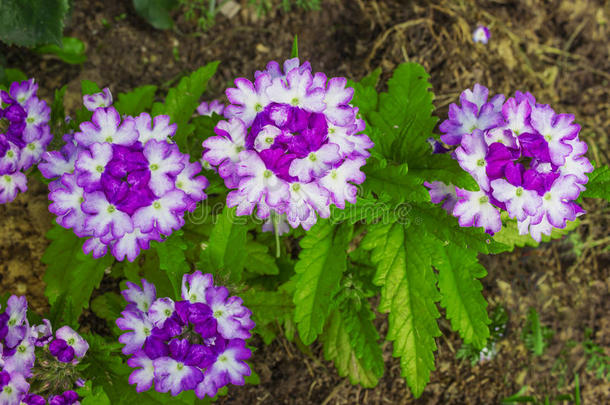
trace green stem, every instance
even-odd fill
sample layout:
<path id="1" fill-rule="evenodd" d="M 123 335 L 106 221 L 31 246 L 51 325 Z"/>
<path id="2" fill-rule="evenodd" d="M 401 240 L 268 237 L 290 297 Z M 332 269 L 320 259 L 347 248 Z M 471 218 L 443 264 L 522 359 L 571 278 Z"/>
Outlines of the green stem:
<path id="1" fill-rule="evenodd" d="M 280 219 L 279 215 L 272 213 L 272 219 L 275 236 L 276 244 L 276 258 L 279 258 L 281 253 L 280 239 L 279 230 L 279 221 Z"/>

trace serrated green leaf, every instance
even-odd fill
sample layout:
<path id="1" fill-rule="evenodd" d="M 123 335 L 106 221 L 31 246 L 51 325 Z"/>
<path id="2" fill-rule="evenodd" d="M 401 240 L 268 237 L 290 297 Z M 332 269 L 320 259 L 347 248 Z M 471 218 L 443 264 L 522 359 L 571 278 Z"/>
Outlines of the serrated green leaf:
<path id="1" fill-rule="evenodd" d="M 177 86 L 169 90 L 164 103 L 154 103 L 152 110 L 152 116 L 165 114 L 171 116 L 171 123 L 176 123 L 178 127 L 176 134 L 173 139 L 182 150 L 187 146 L 187 136 L 193 132 L 194 127 L 188 123 L 199 104 L 200 99 L 207 86 L 209 79 L 213 76 L 217 69 L 219 62 L 211 62 L 195 71 L 190 75 L 182 78 Z"/>
<path id="2" fill-rule="evenodd" d="M 428 159 L 417 162 L 417 167 L 411 166 L 409 168 L 410 174 L 417 177 L 423 181 L 441 181 L 447 184 L 452 184 L 464 189 L 471 190 L 478 190 L 479 188 L 477 184 L 471 175 L 460 167 L 457 160 L 453 159 L 450 154 L 433 154 L 430 152 L 426 152 Z"/>
<path id="3" fill-rule="evenodd" d="M 180 296 L 181 286 L 183 275 L 191 271 L 190 267 L 185 258 L 185 252 L 187 245 L 183 238 L 183 231 L 179 230 L 173 232 L 164 242 L 151 242 L 151 247 L 156 250 L 159 260 L 159 268 L 167 273 L 167 275 L 172 285 L 176 299 Z"/>
<path id="4" fill-rule="evenodd" d="M 56 56 L 63 61 L 69 64 L 83 64 L 87 59 L 85 44 L 80 39 L 72 37 L 63 37 L 61 46 L 54 44 L 44 45 L 36 48 L 35 51 L 40 54 L 51 54 Z"/>
<path id="5" fill-rule="evenodd" d="M 265 245 L 252 241 L 248 241 L 245 247 L 247 259 L 244 266 L 246 270 L 252 273 L 263 275 L 275 275 L 279 274 L 279 269 L 275 261 L 275 258 L 269 254 L 269 247 Z"/>
<path id="6" fill-rule="evenodd" d="M 376 110 L 378 106 L 378 95 L 376 88 L 381 73 L 381 69 L 377 68 L 358 82 L 354 82 L 348 79 L 348 87 L 354 88 L 354 93 L 351 104 L 359 108 L 359 114 L 365 117 L 372 111 Z"/>
<path id="7" fill-rule="evenodd" d="M 61 45 L 64 18 L 68 10 L 68 0 L 2 0 L 0 7 L 0 37 L 2 41 L 12 46 L 12 44 L 29 47 L 41 44 L 54 43 L 52 44 Z"/>
<path id="8" fill-rule="evenodd" d="M 382 136 L 373 140 L 376 148 L 384 157 L 397 163 L 408 163 L 410 167 L 419 167 L 432 152 L 426 138 L 431 137 L 438 118 L 431 115 L 434 110 L 433 100 L 434 96 L 429 90 L 431 86 L 428 81 L 429 75 L 421 65 L 414 63 L 405 63 L 396 68 L 392 77 L 388 82 L 388 91 L 379 95 L 379 105 L 377 111 L 372 111 L 367 115 L 368 121 L 372 126 L 381 130 Z"/>
<path id="9" fill-rule="evenodd" d="M 610 201 L 610 167 L 606 165 L 596 168 L 592 173 L 588 175 L 589 179 L 588 183 L 586 185 L 586 189 L 582 194 L 581 192 L 581 197 L 592 198 L 601 198 Z"/>
<path id="10" fill-rule="evenodd" d="M 169 29 L 173 26 L 173 22 L 171 18 L 170 11 L 179 4 L 177 0 L 133 0 L 134 7 L 138 15 L 139 15 L 147 21 L 154 27 L 162 30 Z"/>
<path id="11" fill-rule="evenodd" d="M 341 277 L 346 268 L 346 249 L 350 239 L 352 227 L 346 224 L 332 226 L 329 221 L 320 219 L 316 225 L 312 228 L 300 242 L 302 249 L 299 256 L 299 260 L 295 266 L 296 278 L 296 288 L 294 296 L 295 312 L 295 319 L 301 339 L 305 345 L 311 344 L 322 331 L 326 319 L 332 307 L 332 297 L 338 289 Z"/>
<path id="12" fill-rule="evenodd" d="M 220 280 L 235 283 L 241 280 L 242 273 L 246 259 L 246 253 L 245 249 L 247 228 L 243 217 L 236 216 L 235 212 L 235 208 L 230 208 L 225 206 L 222 213 L 216 217 L 216 223 L 211 233 L 207 248 L 203 250 L 201 256 L 205 271 L 211 272 Z"/>
<path id="13" fill-rule="evenodd" d="M 383 362 L 381 362 L 381 372 L 378 370 L 373 370 L 365 365 L 361 357 L 357 355 L 355 350 L 350 343 L 350 337 L 344 320 L 337 309 L 330 315 L 328 324 L 322 337 L 324 345 L 324 354 L 326 359 L 334 362 L 339 375 L 343 377 L 348 376 L 352 384 L 359 384 L 366 388 L 371 388 L 376 386 L 383 372 Z"/>
<path id="14" fill-rule="evenodd" d="M 101 92 L 103 90 L 96 83 L 90 80 L 85 79 L 81 81 L 81 89 L 82 95 L 89 95 Z"/>
<path id="15" fill-rule="evenodd" d="M 123 115 L 137 116 L 141 113 L 150 109 L 153 103 L 157 88 L 155 85 L 145 85 L 134 89 L 128 93 L 119 93 L 117 101 L 114 104 L 115 108 Z"/>
<path id="16" fill-rule="evenodd" d="M 92 381 L 87 381 L 84 386 L 77 389 L 76 391 L 81 398 L 80 403 L 82 405 L 111 405 L 110 400 L 105 392 L 101 386 L 92 387 Z"/>
<path id="17" fill-rule="evenodd" d="M 488 317 L 486 308 L 488 304 L 481 293 L 482 285 L 477 279 L 486 275 L 486 270 L 477 262 L 477 252 L 451 243 L 445 247 L 440 243 L 432 258 L 433 264 L 438 270 L 438 286 L 441 293 L 441 305 L 446 309 L 447 317 L 451 322 L 453 329 L 458 331 L 466 344 L 471 344 L 480 350 L 485 346 L 490 334 L 488 326 L 491 321 Z"/>
<path id="18" fill-rule="evenodd" d="M 294 305 L 292 301 L 291 295 L 282 290 L 276 291 L 259 291 L 251 289 L 241 293 L 240 296 L 244 301 L 244 305 L 252 311 L 252 318 L 255 323 L 254 333 L 259 334 L 268 345 L 276 337 L 277 327 L 273 324 L 276 322 L 280 325 L 284 324 L 292 319 L 294 310 Z"/>
<path id="19" fill-rule="evenodd" d="M 431 257 L 434 253 L 433 244 L 429 236 L 399 224 L 378 224 L 372 227 L 362 243 L 363 248 L 372 250 L 372 260 L 377 266 L 374 283 L 381 287 L 380 312 L 389 312 L 389 326 L 387 339 L 394 342 L 394 356 L 400 357 L 402 374 L 416 398 L 420 396 L 429 380 L 430 373 L 434 368 L 434 353 L 436 349 L 435 338 L 441 334 L 436 321 L 440 315 L 435 304 L 439 299 L 439 294 L 435 286 L 436 278 L 431 266 Z"/>
<path id="20" fill-rule="evenodd" d="M 19 82 L 24 81 L 29 79 L 22 71 L 18 69 L 6 68 L 4 71 L 4 75 L 3 79 L 0 83 L 5 88 L 3 89 L 7 90 L 13 82 Z"/>
<path id="21" fill-rule="evenodd" d="M 71 230 L 67 230 L 55 224 L 52 229 L 47 233 L 47 237 L 51 242 L 45 251 L 42 260 L 47 266 L 43 279 L 46 284 L 45 294 L 52 306 L 63 293 L 70 298 L 73 312 L 77 318 L 84 308 L 88 308 L 91 295 L 94 289 L 99 286 L 105 271 L 113 261 L 111 254 L 99 259 L 94 259 L 89 256 L 85 256 L 82 250 L 82 240 L 75 235 Z"/>
<path id="22" fill-rule="evenodd" d="M 91 301 L 91 310 L 99 317 L 107 321 L 110 325 L 114 325 L 116 319 L 120 317 L 121 312 L 125 309 L 125 300 L 119 294 L 112 292 L 108 292 L 98 296 Z"/>
<path id="23" fill-rule="evenodd" d="M 422 185 L 424 180 L 410 174 L 407 164 L 391 165 L 376 164 L 375 160 L 370 158 L 370 162 L 362 169 L 366 176 L 366 181 L 363 186 L 365 190 L 373 192 L 377 195 L 388 195 L 397 203 L 407 201 L 426 202 L 430 200 L 429 194 L 424 186 Z"/>

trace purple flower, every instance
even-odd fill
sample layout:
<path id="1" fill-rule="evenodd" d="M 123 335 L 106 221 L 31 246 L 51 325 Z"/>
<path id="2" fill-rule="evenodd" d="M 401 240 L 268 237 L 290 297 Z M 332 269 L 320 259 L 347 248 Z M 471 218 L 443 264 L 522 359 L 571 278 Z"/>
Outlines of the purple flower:
<path id="1" fill-rule="evenodd" d="M 477 43 L 487 44 L 489 40 L 491 35 L 489 30 L 487 26 L 479 25 L 473 32 L 473 42 Z"/>
<path id="2" fill-rule="evenodd" d="M 308 229 L 317 221 L 317 216 L 329 217 L 331 203 L 343 209 L 346 201 L 356 203 L 356 185 L 364 182 L 365 176 L 359 169 L 364 165 L 373 144 L 363 132 L 365 125 L 357 116 L 357 109 L 349 105 L 353 95 L 353 89 L 346 86 L 346 78 L 328 78 L 322 73 L 312 73 L 308 61 L 301 65 L 297 58 L 284 62 L 283 71 L 277 62 L 270 62 L 265 71 L 256 71 L 254 84 L 243 77 L 235 80 L 235 88 L 228 88 L 226 94 L 231 104 L 225 108 L 224 113 L 228 120 L 219 122 L 215 129 L 216 136 L 204 141 L 203 161 L 216 168 L 228 187 L 236 190 L 230 192 L 226 202 L 229 207 L 237 207 L 237 215 L 251 215 L 255 208 L 259 217 L 265 219 L 272 214 L 286 217 L 290 226 Z"/>
<path id="3" fill-rule="evenodd" d="M 12 295 L 7 302 L 5 313 L 8 317 L 6 320 L 6 325 L 7 329 L 4 338 L 5 345 L 11 349 L 18 345 L 24 338 L 28 331 L 29 326 L 26 319 L 27 305 L 27 299 L 23 296 L 18 297 L 14 295 Z"/>
<path id="4" fill-rule="evenodd" d="M 45 399 L 42 396 L 34 394 L 27 394 L 21 401 L 27 405 L 44 405 L 47 403 Z"/>
<path id="5" fill-rule="evenodd" d="M 50 109 L 45 101 L 41 100 L 36 97 L 37 84 L 32 79 L 20 83 L 16 82 L 11 85 L 8 93 L 4 91 L 0 91 L 0 204 L 10 202 L 15 199 L 18 193 L 27 191 L 27 180 L 23 172 L 39 162 L 52 138 L 48 123 L 50 119 Z"/>
<path id="6" fill-rule="evenodd" d="M 113 102 L 112 94 L 108 88 L 104 88 L 102 92 L 83 96 L 83 103 L 86 109 L 90 111 L 94 111 L 98 108 L 102 108 L 109 107 Z"/>
<path id="7" fill-rule="evenodd" d="M 101 257 L 109 251 L 119 260 L 134 261 L 142 249 L 148 249 L 152 240 L 161 241 L 184 224 L 183 217 L 187 210 L 193 210 L 198 202 L 206 198 L 204 191 L 209 182 L 198 174 L 201 170 L 201 164 L 189 162 L 189 156 L 181 153 L 176 144 L 169 141 L 176 131 L 176 124 L 171 124 L 168 116 L 153 117 L 144 112 L 137 117 L 121 117 L 114 107 L 108 104 L 113 100 L 107 90 L 86 101 L 94 109 L 91 121 L 81 123 L 79 133 L 65 137 L 66 145 L 58 152 L 47 152 L 41 171 L 48 178 L 54 178 L 49 187 L 50 211 L 57 215 L 57 222 L 64 227 L 73 229 L 77 236 L 89 238 L 82 247 L 85 253 L 92 253 L 94 258 Z"/>
<path id="8" fill-rule="evenodd" d="M 4 370 L 0 372 L 0 403 L 4 405 L 19 405 L 22 399 L 29 389 L 29 385 L 21 374 L 17 372 L 10 373 Z"/>
<path id="9" fill-rule="evenodd" d="M 62 362 L 66 363 L 71 362 L 76 363 L 84 356 L 89 348 L 88 343 L 76 332 L 68 326 L 63 326 L 56 331 L 55 336 L 56 338 L 50 343 L 49 348 L 50 352 Z"/>
<path id="10" fill-rule="evenodd" d="M 198 272 L 182 276 L 182 301 L 174 301 L 168 297 L 157 298 L 149 307 L 135 304 L 142 301 L 143 290 L 153 290 L 149 283 L 143 280 L 144 289 L 140 290 L 136 285 L 128 284 L 129 289 L 122 292 L 130 303 L 117 321 L 117 326 L 127 332 L 119 337 L 119 341 L 124 344 L 123 353 L 134 355 L 128 359 L 128 365 L 136 370 L 129 377 L 130 384 L 135 384 L 138 393 L 149 389 L 154 385 L 158 392 L 171 392 L 173 396 L 187 390 L 196 390 L 201 399 L 207 394 L 199 388 L 207 379 L 212 378 L 212 388 L 216 390 L 229 383 L 243 384 L 243 376 L 250 374 L 249 366 L 243 361 L 252 356 L 243 339 L 250 337 L 254 323 L 250 320 L 251 312 L 243 306 L 240 297 L 229 297 L 226 287 L 214 287 L 212 275 Z M 212 369 L 216 370 L 213 377 L 208 376 Z M 154 295 L 149 292 L 147 301 Z"/>
<path id="11" fill-rule="evenodd" d="M 69 390 L 60 395 L 56 395 L 49 398 L 49 405 L 72 405 L 77 404 L 79 399 L 78 395 L 75 391 Z"/>
<path id="12" fill-rule="evenodd" d="M 567 221 L 571 221 L 584 212 L 575 202 L 588 180 L 586 173 L 592 172 L 593 167 L 585 156 L 587 145 L 578 139 L 579 125 L 573 123 L 574 116 L 566 114 L 556 114 L 550 106 L 538 104 L 532 94 L 516 92 L 515 96 L 504 101 L 504 95 L 496 95 L 487 103 L 488 90 L 477 83 L 472 90 L 465 90 L 460 97 L 462 109 L 453 104 L 450 108 L 449 119 L 440 124 L 440 130 L 446 133 L 442 137 L 446 143 L 457 146 L 454 155 L 461 167 L 473 177 L 481 191 L 456 190 L 457 202 L 452 206 L 454 199 L 448 191 L 450 187 L 438 182 L 428 183 L 432 202 L 439 203 L 446 200 L 450 212 L 459 219 L 460 226 L 482 226 L 490 235 L 501 229 L 500 210 L 506 210 L 510 218 L 516 219 L 520 235 L 530 233 L 535 240 L 540 240 L 542 234 L 550 235 L 553 228 L 564 228 Z M 485 125 L 478 122 L 484 109 L 488 112 L 489 118 L 497 114 L 493 119 L 484 119 Z"/>
<path id="13" fill-rule="evenodd" d="M 197 111 L 200 115 L 205 116 L 212 116 L 213 113 L 220 115 L 224 115 L 223 114 L 225 107 L 219 100 L 214 100 L 210 102 L 203 102 L 197 107 Z"/>

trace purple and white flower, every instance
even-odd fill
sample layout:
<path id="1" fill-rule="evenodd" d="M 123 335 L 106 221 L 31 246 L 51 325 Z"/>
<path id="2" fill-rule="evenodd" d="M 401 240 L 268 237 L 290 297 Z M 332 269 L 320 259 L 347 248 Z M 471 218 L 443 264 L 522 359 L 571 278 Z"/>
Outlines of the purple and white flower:
<path id="1" fill-rule="evenodd" d="M 27 81 L 12 83 L 8 92 L 0 90 L 0 204 L 13 201 L 19 192 L 25 192 L 27 188 L 27 179 L 24 172 L 39 162 L 52 138 L 49 125 L 50 115 L 50 109 L 45 101 L 37 98 L 36 93 L 38 85 L 34 83 L 34 78 Z"/>
<path id="2" fill-rule="evenodd" d="M 491 36 L 489 28 L 485 26 L 481 25 L 479 25 L 473 32 L 472 36 L 473 40 L 473 42 L 478 43 L 487 44 Z"/>
<path id="3" fill-rule="evenodd" d="M 57 223 L 66 228 L 71 229 L 80 237 L 89 238 L 82 247 L 86 254 L 92 253 L 95 258 L 101 257 L 109 251 L 119 260 L 134 261 L 142 249 L 148 249 L 151 241 L 161 241 L 184 224 L 183 215 L 189 210 L 194 210 L 198 202 L 206 198 L 204 191 L 208 184 L 207 178 L 197 175 L 201 170 L 201 164 L 189 162 L 189 156 L 180 152 L 177 145 L 170 141 L 177 128 L 176 124 L 171 124 L 168 116 L 153 117 L 144 112 L 137 117 L 122 117 L 111 104 L 112 98 L 106 88 L 104 93 L 86 96 L 86 102 L 93 112 L 91 121 L 83 122 L 80 126 L 81 131 L 64 137 L 66 143 L 60 151 L 47 152 L 41 165 L 41 171 L 44 176 L 53 180 L 49 187 L 50 211 L 57 215 Z"/>
<path id="4" fill-rule="evenodd" d="M 458 218 L 461 226 L 480 226 L 492 235 L 501 229 L 500 211 L 505 210 L 517 223 L 520 234 L 530 234 L 539 242 L 542 234 L 550 235 L 553 228 L 564 228 L 568 222 L 585 212 L 575 202 L 588 180 L 587 174 L 594 170 L 585 155 L 588 146 L 577 137 L 581 127 L 574 123 L 574 116 L 567 114 L 558 114 L 548 105 L 538 104 L 532 94 L 519 92 L 504 102 L 504 95 L 496 95 L 488 101 L 489 90 L 477 83 L 473 90 L 465 90 L 460 97 L 461 107 L 451 104 L 449 111 L 449 118 L 440 124 L 441 138 L 446 144 L 457 145 L 453 155 L 463 169 L 471 175 L 479 186 L 479 191 L 464 190 L 440 182 L 426 183 L 433 203 L 445 202 L 442 207 Z"/>
<path id="5" fill-rule="evenodd" d="M 223 115 L 225 109 L 225 105 L 218 100 L 214 100 L 210 102 L 203 102 L 197 107 L 197 111 L 200 115 L 205 116 L 212 116 L 214 113 L 219 115 Z"/>
<path id="6" fill-rule="evenodd" d="M 329 217 L 331 204 L 344 209 L 346 201 L 356 203 L 356 185 L 364 182 L 365 176 L 361 169 L 374 143 L 362 132 L 365 127 L 364 121 L 357 117 L 357 109 L 349 104 L 353 95 L 353 89 L 346 86 L 346 78 L 328 78 L 322 73 L 312 73 L 309 61 L 302 64 L 296 58 L 285 61 L 282 70 L 277 62 L 270 62 L 265 71 L 256 71 L 254 83 L 244 78 L 235 79 L 235 88 L 227 89 L 226 94 L 231 104 L 224 109 L 226 120 L 218 123 L 215 129 L 216 136 L 204 141 L 203 161 L 216 168 L 228 188 L 236 189 L 229 193 L 226 205 L 237 208 L 237 215 L 251 215 L 256 208 L 257 215 L 264 220 L 272 215 L 287 217 L 290 226 L 308 229 L 316 223 L 318 217 Z"/>
<path id="7" fill-rule="evenodd" d="M 9 298 L 5 311 L 0 314 L 0 396 L 0 404 L 31 405 L 58 404 L 62 405 L 78 404 L 78 395 L 72 390 L 65 391 L 67 386 L 79 387 L 80 375 L 75 366 L 85 355 L 89 347 L 88 343 L 76 332 L 67 326 L 59 328 L 53 337 L 51 323 L 44 318 L 42 324 L 29 326 L 26 316 L 27 304 L 25 297 L 13 296 Z"/>
<path id="8" fill-rule="evenodd" d="M 144 279 L 142 289 L 130 283 L 123 293 L 129 303 L 116 323 L 125 333 L 118 338 L 124 344 L 123 353 L 132 355 L 128 360 L 128 365 L 134 369 L 129 378 L 129 383 L 135 385 L 138 392 L 146 391 L 154 385 L 156 391 L 176 395 L 183 391 L 194 390 L 198 397 L 215 396 L 218 390 L 229 383 L 243 385 L 245 376 L 250 375 L 250 368 L 245 361 L 251 357 L 251 353 L 244 343 L 251 335 L 251 330 L 254 326 L 250 312 L 239 297 L 231 297 L 226 287 L 214 287 L 212 275 L 197 271 L 192 274 L 184 274 L 182 282 L 182 300 L 174 301 L 168 297 L 156 298 L 153 286 Z"/>

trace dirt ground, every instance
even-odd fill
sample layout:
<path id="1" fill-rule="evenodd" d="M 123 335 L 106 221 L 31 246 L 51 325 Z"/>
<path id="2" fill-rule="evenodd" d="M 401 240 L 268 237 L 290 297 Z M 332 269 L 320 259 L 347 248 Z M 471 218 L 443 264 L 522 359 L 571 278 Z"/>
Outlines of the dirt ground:
<path id="1" fill-rule="evenodd" d="M 382 67 L 384 80 L 401 61 L 420 62 L 430 74 L 440 118 L 444 118 L 449 104 L 456 101 L 460 91 L 478 82 L 507 95 L 519 90 L 532 92 L 540 102 L 552 104 L 556 111 L 572 113 L 582 126 L 581 136 L 589 145 L 589 156 L 599 164 L 609 164 L 608 132 L 610 128 L 610 3 L 606 1 L 571 1 L 501 0 L 487 1 L 447 0 L 415 1 L 323 0 L 321 11 L 286 13 L 278 9 L 260 17 L 242 1 L 242 9 L 231 19 L 218 15 L 216 25 L 204 33 L 176 12 L 177 25 L 170 31 L 156 31 L 136 16 L 128 0 L 78 0 L 64 35 L 77 37 L 86 43 L 88 59 L 82 66 L 69 66 L 50 56 L 40 56 L 26 50 L 0 46 L 9 67 L 18 67 L 41 84 L 40 94 L 49 100 L 54 89 L 68 83 L 66 106 L 69 110 L 79 105 L 80 80 L 85 78 L 110 87 L 115 94 L 147 83 L 166 89 L 182 75 L 210 61 L 221 60 L 219 72 L 212 80 L 206 98 L 220 97 L 232 78 L 251 75 L 271 60 L 282 60 L 289 56 L 293 35 L 298 34 L 300 53 L 318 71 L 358 79 L 377 67 Z M 362 389 L 339 377 L 331 363 L 322 360 L 320 347 L 314 345 L 309 356 L 282 337 L 267 348 L 255 338 L 254 367 L 262 378 L 259 386 L 233 387 L 220 404 L 495 404 L 528 384 L 529 394 L 542 396 L 570 393 L 574 375 L 579 374 L 583 404 L 608 403 L 610 384 L 586 370 L 586 359 L 580 346 L 569 348 L 569 341 L 583 341 L 585 328 L 593 329 L 592 339 L 610 355 L 610 236 L 610 207 L 605 203 L 584 201 L 588 213 L 574 234 L 536 249 L 517 249 L 514 253 L 482 258 L 489 274 L 482 282 L 489 305 L 504 305 L 509 315 L 508 331 L 494 359 L 472 367 L 454 355 L 462 343 L 446 321 L 440 321 L 445 335 L 438 339 L 437 367 L 422 397 L 416 401 L 407 390 L 397 359 L 391 358 L 391 345 L 385 344 L 386 372 L 376 389 Z M 7 291 L 27 295 L 33 309 L 41 311 L 46 308 L 40 258 L 47 243 L 44 235 L 51 225 L 44 184 L 31 180 L 29 191 L 12 203 L 0 206 L 0 294 Z M 530 355 L 520 335 L 530 306 L 539 312 L 542 324 L 556 332 L 548 348 L 540 358 Z M 472 44 L 471 31 L 478 24 L 488 25 L 493 36 L 488 45 Z M 382 336 L 386 331 L 385 319 L 380 317 Z"/>

